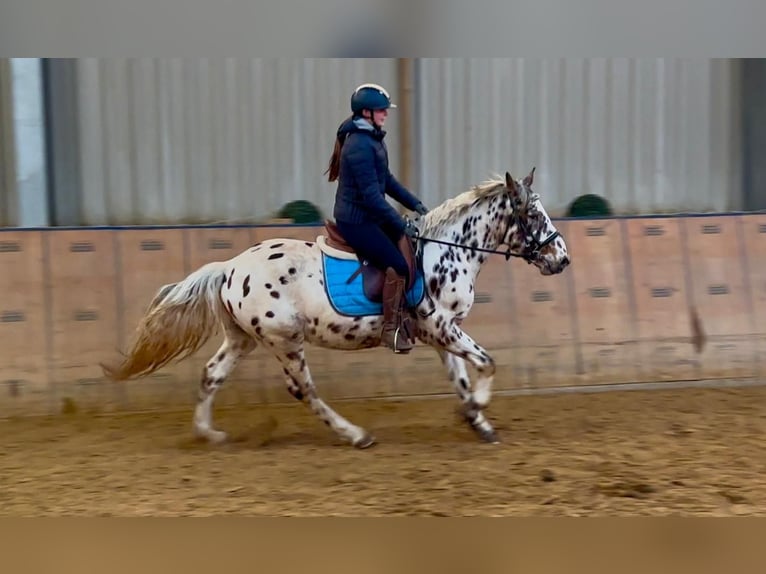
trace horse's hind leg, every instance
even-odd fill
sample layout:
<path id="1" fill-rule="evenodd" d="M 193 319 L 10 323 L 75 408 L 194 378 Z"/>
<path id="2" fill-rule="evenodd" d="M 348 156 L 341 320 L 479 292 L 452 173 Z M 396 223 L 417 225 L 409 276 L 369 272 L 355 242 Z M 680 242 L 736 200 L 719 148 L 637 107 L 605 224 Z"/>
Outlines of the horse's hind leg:
<path id="1" fill-rule="evenodd" d="M 255 340 L 227 318 L 224 325 L 225 339 L 223 343 L 216 352 L 203 367 L 197 402 L 194 415 L 194 427 L 197 435 L 205 438 L 211 442 L 218 443 L 223 442 L 227 436 L 225 432 L 217 430 L 212 427 L 212 407 L 215 394 L 223 384 L 226 378 L 234 369 L 241 359 L 252 351 L 256 346 Z"/>
<path id="2" fill-rule="evenodd" d="M 290 339 L 271 337 L 265 341 L 282 365 L 288 391 L 293 397 L 302 402 L 307 402 L 314 413 L 328 426 L 342 438 L 358 448 L 366 448 L 374 444 L 374 439 L 366 430 L 351 423 L 331 408 L 319 397 L 308 367 L 306 363 L 303 343 Z"/>

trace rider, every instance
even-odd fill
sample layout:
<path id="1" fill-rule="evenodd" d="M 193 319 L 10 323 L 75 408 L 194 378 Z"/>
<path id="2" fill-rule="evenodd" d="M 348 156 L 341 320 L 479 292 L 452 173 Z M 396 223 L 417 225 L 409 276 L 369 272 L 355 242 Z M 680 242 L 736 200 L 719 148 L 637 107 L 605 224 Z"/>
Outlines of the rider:
<path id="1" fill-rule="evenodd" d="M 334 209 L 334 215 L 339 232 L 360 258 L 385 271 L 386 277 L 383 292 L 383 323 L 382 342 L 396 352 L 408 352 L 413 347 L 406 337 L 396 337 L 397 330 L 402 327 L 402 318 L 405 302 L 405 286 L 410 278 L 407 264 L 398 246 L 403 233 L 415 238 L 417 230 L 410 221 L 404 219 L 385 199 L 387 194 L 406 207 L 422 215 L 428 212 L 427 208 L 394 177 L 389 170 L 387 149 L 384 139 L 386 132 L 382 129 L 390 108 L 395 108 L 386 90 L 379 85 L 367 83 L 357 87 L 351 97 L 352 115 L 341 124 L 337 131 L 335 146 L 328 168 L 330 182 L 338 180 Z"/>

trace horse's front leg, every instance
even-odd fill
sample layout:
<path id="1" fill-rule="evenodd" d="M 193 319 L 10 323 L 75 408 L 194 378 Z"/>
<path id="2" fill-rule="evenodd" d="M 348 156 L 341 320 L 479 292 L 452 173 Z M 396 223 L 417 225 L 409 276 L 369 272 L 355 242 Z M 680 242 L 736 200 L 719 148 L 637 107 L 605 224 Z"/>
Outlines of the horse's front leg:
<path id="1" fill-rule="evenodd" d="M 462 358 L 444 349 L 437 349 L 440 358 L 447 371 L 448 375 L 459 398 L 464 411 L 465 410 L 475 404 L 474 394 L 471 389 L 470 378 L 467 368 L 466 361 Z"/>
<path id="2" fill-rule="evenodd" d="M 492 443 L 499 442 L 492 426 L 487 419 L 483 412 L 490 402 L 492 384 L 495 372 L 495 363 L 488 353 L 458 326 L 453 324 L 445 329 L 436 342 L 440 347 L 439 354 L 462 401 L 462 415 L 483 440 Z M 479 372 L 473 393 L 471 390 L 466 361 L 470 361 Z"/>

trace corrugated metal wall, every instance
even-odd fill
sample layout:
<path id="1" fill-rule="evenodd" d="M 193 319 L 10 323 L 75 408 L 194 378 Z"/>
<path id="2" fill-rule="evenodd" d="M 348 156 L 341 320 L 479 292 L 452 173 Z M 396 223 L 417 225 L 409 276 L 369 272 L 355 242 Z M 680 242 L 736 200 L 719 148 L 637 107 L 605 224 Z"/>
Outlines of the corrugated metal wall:
<path id="1" fill-rule="evenodd" d="M 215 60 L 140 58 L 136 59 L 85 59 L 78 61 L 82 194 L 82 224 L 132 224 L 259 220 L 272 216 L 291 199 L 307 199 L 331 214 L 334 187 L 323 174 L 332 151 L 336 128 L 349 112 L 349 96 L 356 85 L 369 80 L 396 88 L 396 60 L 228 59 Z M 398 136 L 393 128 L 388 140 L 393 168 L 398 165 Z"/>
<path id="2" fill-rule="evenodd" d="M 619 213 L 727 210 L 741 208 L 739 98 L 738 63 L 727 60 L 689 59 L 452 59 L 419 61 L 416 89 L 419 127 L 416 139 L 420 177 L 418 187 L 433 205 L 495 172 L 509 170 L 519 177 L 536 165 L 536 186 L 553 212 L 563 212 L 575 196 L 592 192 L 607 197 Z"/>
<path id="3" fill-rule="evenodd" d="M 738 64 L 729 60 L 685 59 L 566 59 L 467 59 L 417 60 L 415 68 L 413 189 L 431 206 L 506 168 L 518 176 L 537 165 L 536 185 L 554 214 L 561 214 L 577 195 L 592 192 L 607 197 L 618 213 L 730 210 L 742 208 Z M 349 92 L 361 81 L 378 81 L 397 94 L 396 60 L 351 60 L 231 59 L 219 60 L 133 59 L 87 59 L 78 61 L 80 162 L 82 224 L 263 220 L 292 199 L 308 199 L 330 215 L 334 188 L 322 175 L 331 152 L 336 125 L 347 115 Z M 394 171 L 398 174 L 400 133 L 396 112 L 391 118 L 388 141 Z"/>

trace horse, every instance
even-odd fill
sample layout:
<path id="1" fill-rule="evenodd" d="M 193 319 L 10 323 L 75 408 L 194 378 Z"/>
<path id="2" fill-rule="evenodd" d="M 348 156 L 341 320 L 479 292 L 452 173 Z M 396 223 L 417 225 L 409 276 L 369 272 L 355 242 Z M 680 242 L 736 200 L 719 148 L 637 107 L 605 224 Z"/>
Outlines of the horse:
<path id="1" fill-rule="evenodd" d="M 281 363 L 288 393 L 304 404 L 340 438 L 358 448 L 366 448 L 377 442 L 371 433 L 341 416 L 320 397 L 305 359 L 305 344 L 350 351 L 379 347 L 382 328 L 381 271 L 360 260 L 338 235 L 331 221 L 325 221 L 325 231 L 314 242 L 279 237 L 260 242 L 228 260 L 206 263 L 179 282 L 160 287 L 138 324 L 133 342 L 118 364 L 100 364 L 106 377 L 115 381 L 146 376 L 173 361 L 179 361 L 195 353 L 221 328 L 225 339 L 203 368 L 193 420 L 195 435 L 214 444 L 227 440 L 227 433 L 213 427 L 211 411 L 215 395 L 242 358 L 261 345 Z M 532 187 L 535 168 L 520 181 L 509 175 L 492 177 L 437 206 L 417 221 L 418 235 L 403 248 L 417 279 L 408 285 L 405 308 L 412 338 L 436 349 L 460 400 L 458 411 L 483 442 L 499 443 L 496 432 L 484 413 L 489 404 L 496 367 L 492 356 L 460 327 L 474 305 L 474 283 L 484 262 L 493 254 L 522 258 L 546 276 L 561 273 L 570 263 L 566 244 Z M 466 363 L 474 365 L 478 376 L 472 388 Z"/>

